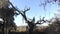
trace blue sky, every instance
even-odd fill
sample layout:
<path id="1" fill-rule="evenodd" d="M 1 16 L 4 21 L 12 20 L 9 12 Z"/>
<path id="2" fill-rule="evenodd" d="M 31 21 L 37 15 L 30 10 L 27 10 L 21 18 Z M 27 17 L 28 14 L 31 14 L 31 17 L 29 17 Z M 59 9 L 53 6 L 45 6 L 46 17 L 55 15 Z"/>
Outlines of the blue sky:
<path id="1" fill-rule="evenodd" d="M 26 15 L 27 15 L 27 17 L 32 19 L 34 17 L 36 18 L 37 21 L 41 15 L 41 17 L 45 17 L 45 19 L 49 19 L 52 18 L 54 16 L 54 13 L 58 13 L 58 11 L 57 10 L 59 10 L 60 8 L 58 8 L 58 6 L 56 2 L 55 4 L 48 4 L 46 5 L 46 10 L 45 11 L 43 6 L 39 6 L 41 2 L 43 2 L 43 0 L 10 0 L 12 2 L 15 7 L 18 7 L 20 10 L 24 10 L 25 7 L 27 6 L 30 7 L 30 10 L 29 11 L 27 11 Z M 23 20 L 21 15 L 18 15 L 17 17 L 15 17 L 15 22 L 17 24 L 17 26 L 20 26 L 20 25 L 26 25 L 26 23 L 23 22 L 25 20 Z M 49 16 L 49 15 L 51 15 Z M 49 14 L 50 13 L 50 14 Z"/>

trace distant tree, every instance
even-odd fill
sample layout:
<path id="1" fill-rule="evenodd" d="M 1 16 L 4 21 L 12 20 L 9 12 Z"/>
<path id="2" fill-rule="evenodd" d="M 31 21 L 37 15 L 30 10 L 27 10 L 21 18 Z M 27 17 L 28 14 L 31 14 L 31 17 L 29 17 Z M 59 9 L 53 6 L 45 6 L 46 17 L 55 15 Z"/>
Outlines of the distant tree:
<path id="1" fill-rule="evenodd" d="M 41 0 L 40 3 L 41 4 L 38 6 L 43 6 L 44 8 L 45 11 L 47 5 L 52 4 L 56 4 L 56 2 L 59 7 L 60 5 L 60 0 Z M 44 2 L 41 2 L 42 1 Z"/>
<path id="2" fill-rule="evenodd" d="M 60 17 L 56 16 L 53 18 L 53 20 L 51 24 L 49 24 L 49 27 L 44 31 L 48 34 L 60 34 Z"/>

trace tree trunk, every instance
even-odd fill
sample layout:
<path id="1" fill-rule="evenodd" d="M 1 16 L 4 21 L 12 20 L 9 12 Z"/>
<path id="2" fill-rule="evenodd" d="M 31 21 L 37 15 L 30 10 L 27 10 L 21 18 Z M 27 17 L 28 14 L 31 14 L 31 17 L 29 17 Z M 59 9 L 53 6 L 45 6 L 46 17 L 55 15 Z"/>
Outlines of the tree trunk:
<path id="1" fill-rule="evenodd" d="M 3 30 L 3 34 L 8 34 L 8 30 L 9 30 L 7 26 L 8 26 L 6 21 L 4 21 Z"/>
<path id="2" fill-rule="evenodd" d="M 8 34 L 8 28 L 4 28 L 4 34 Z"/>

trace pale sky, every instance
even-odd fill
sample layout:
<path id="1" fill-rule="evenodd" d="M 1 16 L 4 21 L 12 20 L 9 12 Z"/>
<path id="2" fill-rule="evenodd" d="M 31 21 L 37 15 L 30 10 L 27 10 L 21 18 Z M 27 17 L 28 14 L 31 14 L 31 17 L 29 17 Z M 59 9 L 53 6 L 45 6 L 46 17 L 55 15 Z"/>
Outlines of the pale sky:
<path id="1" fill-rule="evenodd" d="M 54 13 L 58 13 L 58 11 L 56 11 L 60 9 L 57 4 L 57 3 L 54 4 L 48 4 L 46 5 L 46 10 L 44 11 L 44 9 L 43 6 L 39 6 L 41 2 L 43 2 L 43 0 L 11 0 L 11 1 L 15 7 L 18 7 L 20 10 L 24 10 L 24 9 L 27 6 L 30 7 L 30 10 L 26 14 L 28 18 L 31 18 L 32 19 L 34 17 L 36 18 L 36 22 L 39 19 L 40 15 L 41 17 L 45 17 L 45 19 L 49 19 L 52 18 L 54 16 Z M 23 20 L 21 15 L 18 15 L 17 17 L 15 17 L 15 22 L 17 26 L 20 26 L 20 25 L 26 25 L 26 23 L 23 22 L 25 20 Z M 49 13 L 50 12 L 50 14 Z M 49 16 L 50 15 L 50 16 Z"/>

